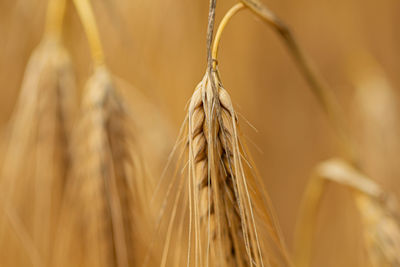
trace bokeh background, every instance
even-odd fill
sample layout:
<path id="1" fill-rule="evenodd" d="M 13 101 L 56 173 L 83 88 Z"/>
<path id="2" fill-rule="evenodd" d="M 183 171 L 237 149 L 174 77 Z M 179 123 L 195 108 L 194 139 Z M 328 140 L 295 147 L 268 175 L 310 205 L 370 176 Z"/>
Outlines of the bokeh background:
<path id="1" fill-rule="evenodd" d="M 309 0 L 262 0 L 290 26 L 298 41 L 320 73 L 331 87 L 343 108 L 354 138 L 359 145 L 364 170 L 387 189 L 400 196 L 399 134 L 398 91 L 400 87 L 400 35 L 398 26 L 400 22 L 400 2 L 396 0 L 343 0 L 331 1 Z M 324 160 L 341 154 L 335 134 L 281 41 L 272 30 L 249 11 L 243 11 L 228 25 L 222 39 L 219 58 L 219 66 L 222 79 L 242 117 L 241 123 L 249 145 L 272 200 L 289 247 L 291 247 L 300 201 L 309 175 L 315 165 Z M 154 103 L 166 117 L 176 135 L 185 115 L 185 107 L 196 85 L 204 75 L 206 64 L 206 51 L 205 47 L 208 0 L 98 0 L 93 2 L 108 63 L 112 72 L 136 87 Z M 0 0 L 0 128 L 5 129 L 17 98 L 27 60 L 42 36 L 47 0 Z M 356 210 L 347 191 L 337 186 L 330 186 L 323 200 L 316 233 L 313 266 L 368 266 L 367 254 L 363 251 L 360 226 Z M 86 38 L 74 7 L 68 2 L 64 41 L 72 56 L 80 90 L 93 69 Z M 217 22 L 236 1 L 230 0 L 217 0 Z M 257 131 L 247 124 L 247 119 Z"/>

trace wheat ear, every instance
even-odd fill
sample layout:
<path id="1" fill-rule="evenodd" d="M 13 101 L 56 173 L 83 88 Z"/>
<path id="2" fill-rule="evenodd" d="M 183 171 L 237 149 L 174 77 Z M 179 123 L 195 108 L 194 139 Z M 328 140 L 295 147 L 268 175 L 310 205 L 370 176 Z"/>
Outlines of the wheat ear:
<path id="1" fill-rule="evenodd" d="M 88 82 L 85 91 L 81 119 L 74 135 L 73 151 L 74 159 L 72 180 L 69 188 L 68 203 L 65 207 L 69 218 L 73 219 L 72 232 L 81 235 L 81 239 L 72 240 L 69 249 L 74 249 L 74 246 L 82 246 L 84 253 L 81 264 L 85 266 L 119 266 L 123 267 L 135 266 L 135 253 L 139 244 L 134 242 L 135 236 L 134 230 L 139 214 L 140 201 L 145 198 L 146 188 L 141 188 L 143 168 L 140 159 L 133 130 L 129 123 L 130 119 L 126 108 L 117 94 L 108 71 L 103 67 L 97 67 L 93 75 Z M 80 229 L 85 229 L 81 234 Z"/>
<path id="2" fill-rule="evenodd" d="M 397 202 L 393 196 L 384 191 L 381 187 L 344 160 L 337 159 L 333 159 L 320 164 L 317 167 L 314 176 L 310 180 L 306 190 L 302 204 L 296 232 L 295 245 L 295 254 L 296 266 L 303 267 L 309 266 L 310 262 L 312 247 L 312 238 L 314 231 L 315 220 L 320 200 L 327 182 L 333 182 L 344 186 L 350 188 L 364 225 L 363 234 L 364 232 L 365 246 L 373 266 L 396 266 L 400 264 L 400 230 L 399 217 L 397 209 Z"/>
<path id="3" fill-rule="evenodd" d="M 212 40 L 215 11 L 215 1 L 210 1 L 209 23 L 207 39 L 208 59 L 207 71 L 204 77 L 197 87 L 191 99 L 184 125 L 185 130 L 180 138 L 187 155 L 187 174 L 186 178 L 188 198 L 183 198 L 183 201 L 189 201 L 189 217 L 187 266 L 286 266 L 290 265 L 280 231 L 269 202 L 264 197 L 264 192 L 251 164 L 245 145 L 241 140 L 237 117 L 228 92 L 224 89 L 213 57 L 216 53 L 212 52 Z M 182 189 L 183 179 L 175 190 L 178 190 L 172 209 L 161 266 L 167 266 L 167 257 L 172 233 L 171 226 L 177 216 L 176 211 Z M 234 6 L 223 20 L 222 25 L 235 13 L 243 7 Z M 216 36 L 220 36 L 219 30 Z"/>
<path id="4" fill-rule="evenodd" d="M 26 228 L 27 236 L 32 236 L 32 242 L 38 250 L 43 262 L 47 264 L 51 255 L 54 232 L 63 193 L 65 180 L 69 167 L 68 140 L 72 122 L 74 118 L 75 96 L 75 81 L 69 55 L 63 47 L 61 41 L 61 30 L 64 6 L 64 1 L 54 1 L 49 2 L 47 27 L 43 39 L 30 58 L 26 69 L 18 102 L 11 121 L 9 146 L 2 171 L 1 189 L 2 193 L 2 204 L 6 215 L 13 208 L 16 220 L 21 220 L 21 225 Z M 1 236 L 4 237 L 4 220 L 1 224 Z M 6 220 L 7 216 L 2 219 Z"/>
<path id="5" fill-rule="evenodd" d="M 88 266 L 121 267 L 138 266 L 140 257 L 140 244 L 135 231 L 140 222 L 138 218 L 143 214 L 143 210 L 146 192 L 143 167 L 140 159 L 138 147 L 129 111 L 118 94 L 104 60 L 104 54 L 94 15 L 89 0 L 80 1 L 76 0 L 75 4 L 87 35 L 95 68 L 94 73 L 87 83 L 83 98 L 81 119 L 74 134 L 73 151 L 74 159 L 68 198 L 64 206 L 66 231 L 60 228 L 60 235 L 79 234 L 77 238 L 61 239 L 57 256 L 56 262 L 62 261 L 63 257 L 72 255 L 77 256 L 79 265 Z M 81 249 L 85 254 L 79 254 Z"/>
<path id="6" fill-rule="evenodd" d="M 184 125 L 185 129 L 180 139 L 187 156 L 187 173 L 174 188 L 177 192 L 173 204 L 167 207 L 172 209 L 165 243 L 165 247 L 161 262 L 162 267 L 169 266 L 168 257 L 177 256 L 171 252 L 182 249 L 179 241 L 172 244 L 171 239 L 174 230 L 171 226 L 179 216 L 185 216 L 185 207 L 189 206 L 187 255 L 186 266 L 291 266 L 286 249 L 274 212 L 255 170 L 245 145 L 241 140 L 238 122 L 229 94 L 222 86 L 217 70 L 213 70 L 218 95 L 214 95 L 210 77 L 206 74 L 196 89 L 190 101 L 188 112 Z M 182 197 L 181 191 L 186 191 L 187 198 Z M 182 185 L 187 182 L 185 190 Z M 183 223 L 177 222 L 178 227 Z"/>
<path id="7" fill-rule="evenodd" d="M 188 112 L 188 134 L 189 156 L 188 167 L 191 196 L 193 204 L 192 208 L 194 223 L 196 246 L 196 260 L 204 259 L 204 263 L 212 266 L 279 266 L 288 264 L 285 259 L 284 245 L 270 210 L 264 213 L 263 218 L 269 230 L 266 234 L 269 237 L 261 239 L 261 227 L 256 219 L 260 211 L 258 199 L 263 192 L 258 191 L 257 183 L 251 172 L 247 168 L 246 153 L 243 149 L 244 145 L 240 139 L 236 114 L 228 93 L 223 87 L 217 72 L 213 72 L 218 94 L 214 96 L 210 78 L 205 76 L 192 97 Z M 268 238 L 271 243 L 266 242 Z"/>

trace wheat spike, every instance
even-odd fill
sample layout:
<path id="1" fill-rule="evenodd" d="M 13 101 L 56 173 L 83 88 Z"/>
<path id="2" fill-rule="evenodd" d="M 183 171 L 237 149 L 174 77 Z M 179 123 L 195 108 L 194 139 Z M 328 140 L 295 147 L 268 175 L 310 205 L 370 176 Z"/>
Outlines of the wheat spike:
<path id="1" fill-rule="evenodd" d="M 117 94 L 110 75 L 105 67 L 97 67 L 95 72 L 86 85 L 83 102 L 81 119 L 74 135 L 73 152 L 74 157 L 72 182 L 69 188 L 69 204 L 65 206 L 66 213 L 74 219 L 72 230 L 75 235 L 80 232 L 82 239 L 72 240 L 71 248 L 81 245 L 83 250 L 82 261 L 83 266 L 117 266 L 122 267 L 135 266 L 135 254 L 138 250 L 139 244 L 134 242 L 135 216 L 140 216 L 139 211 L 147 189 L 143 187 L 144 182 L 142 178 L 143 168 L 140 161 L 137 145 L 126 108 Z"/>
<path id="2" fill-rule="evenodd" d="M 209 240 L 210 248 L 206 248 L 204 252 L 209 249 L 211 253 L 211 261 L 221 266 L 248 266 L 249 262 L 245 256 L 247 254 L 244 239 L 250 244 L 248 233 L 244 236 L 240 237 L 242 230 L 240 212 L 234 189 L 238 181 L 235 181 L 234 156 L 234 148 L 236 144 L 234 127 L 232 119 L 236 122 L 236 118 L 232 111 L 232 106 L 228 95 L 223 89 L 218 92 L 218 96 L 214 96 L 208 77 L 206 76 L 192 97 L 189 108 L 189 170 L 192 176 L 193 184 L 196 220 L 201 229 L 196 230 L 201 232 L 200 240 Z M 255 255 L 258 259 L 257 247 L 251 247 L 256 249 L 248 255 Z M 217 111 L 220 107 L 219 113 L 221 117 L 217 118 Z M 219 101 L 224 104 L 217 107 Z"/>
<path id="3" fill-rule="evenodd" d="M 371 260 L 372 266 L 399 266 L 400 262 L 400 230 L 399 217 L 397 209 L 397 201 L 392 195 L 384 191 L 381 187 L 350 164 L 343 160 L 339 159 L 334 159 L 319 164 L 315 171 L 315 175 L 310 181 L 303 200 L 301 215 L 298 225 L 295 249 L 297 262 L 297 266 L 309 266 L 310 262 L 311 246 L 311 242 L 318 205 L 322 196 L 327 182 L 333 182 L 348 187 L 351 191 L 361 217 L 364 226 L 363 231 L 366 250 Z"/>
<path id="4" fill-rule="evenodd" d="M 237 118 L 229 94 L 223 87 L 217 71 L 212 74 L 215 81 L 215 93 L 212 85 L 213 81 L 207 74 L 197 87 L 190 101 L 187 117 L 185 121 L 186 132 L 183 132 L 182 143 L 188 154 L 187 171 L 189 176 L 182 178 L 187 181 L 188 198 L 182 198 L 183 203 L 189 201 L 188 255 L 187 266 L 289 266 L 285 248 L 275 219 L 270 204 L 263 197 L 263 191 L 251 165 L 245 146 L 240 139 Z M 178 217 L 175 210 L 178 204 L 182 183 L 181 179 L 181 185 L 178 186 L 170 224 Z M 167 252 L 164 251 L 161 266 L 167 266 Z M 170 249 L 170 238 L 167 237 L 166 250 Z"/>
<path id="5" fill-rule="evenodd" d="M 21 91 L 16 108 L 11 121 L 8 144 L 8 148 L 2 171 L 1 185 L 2 197 L 2 212 L 1 235 L 4 239 L 7 217 L 2 215 L 12 211 L 32 238 L 35 245 L 45 263 L 51 255 L 51 246 L 60 204 L 67 172 L 69 168 L 68 139 L 74 117 L 75 93 L 75 81 L 69 56 L 58 40 L 47 36 L 34 51 L 28 63 L 25 73 Z"/>

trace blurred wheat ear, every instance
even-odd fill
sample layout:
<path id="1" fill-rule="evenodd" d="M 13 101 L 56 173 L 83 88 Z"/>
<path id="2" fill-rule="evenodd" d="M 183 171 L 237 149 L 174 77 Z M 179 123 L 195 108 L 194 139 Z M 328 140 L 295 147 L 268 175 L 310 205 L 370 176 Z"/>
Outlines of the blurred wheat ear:
<path id="1" fill-rule="evenodd" d="M 80 264 L 84 266 L 137 266 L 141 254 L 144 250 L 137 234 L 140 228 L 139 223 L 146 224 L 145 217 L 140 207 L 145 207 L 143 201 L 147 199 L 143 168 L 130 119 L 123 101 L 119 98 L 109 73 L 105 67 L 99 65 L 87 83 L 83 98 L 81 117 L 75 132 L 72 145 L 73 151 L 73 168 L 66 202 L 63 208 L 65 216 L 64 227 L 60 225 L 60 241 L 58 254 L 56 260 L 56 264 Z M 67 262 L 71 255 L 81 262 Z"/>
<path id="2" fill-rule="evenodd" d="M 69 137 L 74 116 L 75 102 L 75 82 L 71 63 L 68 55 L 58 40 L 51 37 L 46 37 L 35 50 L 29 60 L 25 73 L 19 98 L 11 120 L 7 139 L 8 147 L 2 168 L 1 177 L 1 217 L 0 227 L 1 247 L 6 248 L 5 244 L 19 237 L 21 233 L 14 234 L 12 230 L 16 225 L 10 221 L 10 212 L 20 225 L 19 232 L 24 231 L 26 237 L 14 252 L 22 256 L 33 249 L 26 249 L 28 239 L 32 239 L 30 246 L 34 246 L 43 264 L 47 263 L 52 252 L 52 242 L 64 188 L 66 176 L 70 166 L 70 156 L 68 152 Z M 7 249 L 4 249 L 2 259 L 7 259 Z"/>
<path id="3" fill-rule="evenodd" d="M 319 164 L 316 169 L 315 176 L 311 178 L 303 199 L 302 207 L 296 233 L 295 253 L 297 266 L 309 266 L 311 253 L 312 249 L 311 242 L 314 229 L 315 220 L 320 200 L 327 182 L 333 182 L 346 187 L 350 189 L 362 220 L 364 226 L 363 231 L 366 249 L 371 261 L 372 266 L 399 266 L 400 262 L 400 225 L 397 201 L 394 196 L 384 191 L 379 185 L 356 169 L 350 164 L 343 160 L 338 159 L 334 159 Z"/>

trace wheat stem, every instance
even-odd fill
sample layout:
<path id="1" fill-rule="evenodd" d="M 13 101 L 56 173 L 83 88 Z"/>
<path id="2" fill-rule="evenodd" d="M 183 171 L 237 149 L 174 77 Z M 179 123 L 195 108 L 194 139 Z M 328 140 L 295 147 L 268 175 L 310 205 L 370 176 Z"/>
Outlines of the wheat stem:
<path id="1" fill-rule="evenodd" d="M 213 35 L 215 20 L 215 14 L 216 4 L 216 0 L 210 0 L 209 9 L 208 19 L 207 34 L 207 67 L 211 75 L 212 63 L 212 49 Z"/>
<path id="2" fill-rule="evenodd" d="M 78 12 L 80 18 L 87 36 L 93 60 L 95 65 L 99 66 L 104 64 L 104 54 L 96 21 L 91 4 L 90 5 L 90 0 L 73 0 Z"/>
<path id="3" fill-rule="evenodd" d="M 239 12 L 241 10 L 245 8 L 244 4 L 240 2 L 240 3 L 235 4 L 225 15 L 219 25 L 215 36 L 212 51 L 213 69 L 216 69 L 217 62 L 217 58 L 220 40 L 223 32 L 226 26 L 233 16 Z"/>
<path id="4" fill-rule="evenodd" d="M 62 26 L 64 18 L 65 12 L 66 0 L 50 0 L 47 7 L 47 12 L 45 35 L 50 36 L 50 35 L 55 37 L 56 39 L 60 39 L 62 34 Z"/>
<path id="5" fill-rule="evenodd" d="M 212 74 L 213 70 L 212 50 L 213 36 L 215 20 L 216 4 L 216 0 L 210 0 L 209 9 L 208 21 L 207 34 L 207 72 L 210 78 L 212 90 L 214 94 L 214 95 L 218 95 L 217 92 L 218 91 L 215 82 L 214 78 Z M 218 100 L 215 96 L 214 101 L 218 102 Z M 217 113 L 219 112 L 218 110 Z"/>
<path id="6" fill-rule="evenodd" d="M 316 216 L 317 216 L 326 181 L 316 175 L 311 177 L 304 193 L 296 226 L 294 242 L 294 259 L 296 267 L 308 267 L 310 266 L 315 225 L 316 223 Z"/>
<path id="7" fill-rule="evenodd" d="M 268 8 L 257 0 L 239 0 L 269 25 L 275 29 L 278 34 L 283 40 L 287 47 L 297 66 L 309 85 L 313 93 L 322 107 L 327 116 L 338 135 L 340 139 L 343 150 L 345 152 L 346 156 L 354 162 L 356 162 L 355 147 L 350 137 L 349 131 L 340 106 L 333 94 L 331 89 L 323 82 L 321 78 L 317 75 L 306 56 L 299 46 L 288 26 Z"/>

